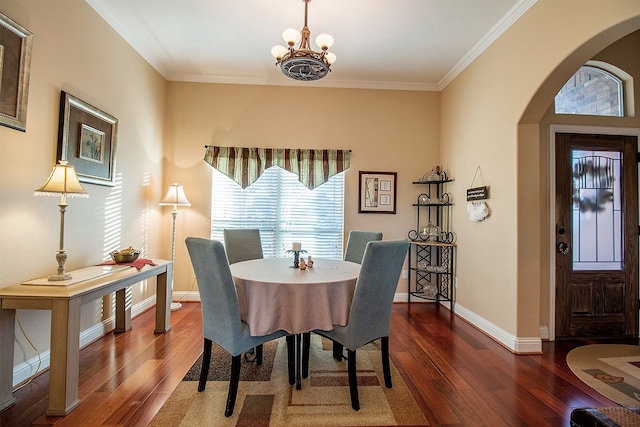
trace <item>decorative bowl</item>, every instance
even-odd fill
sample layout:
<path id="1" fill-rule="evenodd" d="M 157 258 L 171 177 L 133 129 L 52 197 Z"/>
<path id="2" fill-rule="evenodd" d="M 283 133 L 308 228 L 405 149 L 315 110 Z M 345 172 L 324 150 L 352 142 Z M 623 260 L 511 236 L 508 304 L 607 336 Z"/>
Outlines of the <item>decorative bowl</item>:
<path id="1" fill-rule="evenodd" d="M 120 251 L 114 251 L 110 253 L 113 260 L 117 263 L 130 263 L 136 260 L 140 256 L 140 251 L 130 248 Z"/>

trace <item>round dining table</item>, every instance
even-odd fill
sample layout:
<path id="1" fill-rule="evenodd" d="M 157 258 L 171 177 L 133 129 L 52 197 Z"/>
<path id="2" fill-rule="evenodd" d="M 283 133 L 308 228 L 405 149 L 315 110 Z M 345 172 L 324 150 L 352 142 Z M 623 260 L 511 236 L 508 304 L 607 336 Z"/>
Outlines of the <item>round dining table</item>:
<path id="1" fill-rule="evenodd" d="M 241 319 L 249 325 L 251 335 L 258 336 L 266 335 L 279 330 L 283 330 L 289 333 L 288 342 L 290 348 L 295 338 L 295 383 L 299 390 L 301 386 L 300 377 L 308 372 L 308 367 L 300 367 L 301 347 L 308 348 L 300 343 L 302 333 L 308 340 L 310 330 L 332 330 L 334 325 L 346 326 L 360 268 L 359 264 L 342 260 L 315 258 L 312 268 L 302 269 L 293 267 L 293 258 L 265 258 L 238 262 L 230 266 L 236 287 Z M 290 384 L 294 382 L 290 369 Z"/>

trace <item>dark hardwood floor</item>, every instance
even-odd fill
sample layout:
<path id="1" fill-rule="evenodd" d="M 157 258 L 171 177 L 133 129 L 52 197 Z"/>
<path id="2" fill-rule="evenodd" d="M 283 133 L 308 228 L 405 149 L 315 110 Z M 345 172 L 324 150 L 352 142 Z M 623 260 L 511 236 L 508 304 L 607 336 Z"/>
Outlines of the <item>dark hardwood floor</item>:
<path id="1" fill-rule="evenodd" d="M 598 407 L 615 405 L 585 385 L 571 373 L 565 362 L 566 353 L 576 346 L 588 343 L 584 339 L 543 343 L 544 354 L 516 356 L 443 307 L 423 303 L 419 304 L 394 304 L 392 319 L 390 345 L 391 357 L 432 426 L 568 426 L 571 410 L 578 407 Z M 16 404 L 0 413 L 0 427 L 39 425 L 76 426 L 144 426 L 148 424 L 201 353 L 202 343 L 200 305 L 196 303 L 184 303 L 182 309 L 172 313 L 172 329 L 169 333 L 154 335 L 154 310 L 150 310 L 133 319 L 133 330 L 123 334 L 109 334 L 82 349 L 80 372 L 80 405 L 66 417 L 44 416 L 48 401 L 48 372 L 41 374 L 25 387 L 15 392 Z M 618 342 L 639 344 L 637 339 Z"/>

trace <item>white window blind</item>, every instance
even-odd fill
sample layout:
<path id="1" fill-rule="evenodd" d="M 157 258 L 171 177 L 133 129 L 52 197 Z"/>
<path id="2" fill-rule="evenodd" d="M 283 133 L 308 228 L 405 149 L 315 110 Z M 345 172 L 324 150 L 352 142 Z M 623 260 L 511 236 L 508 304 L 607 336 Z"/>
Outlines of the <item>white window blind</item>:
<path id="1" fill-rule="evenodd" d="M 223 230 L 237 228 L 260 228 L 264 257 L 282 257 L 293 256 L 285 252 L 292 248 L 292 242 L 302 242 L 302 250 L 307 250 L 306 256 L 342 259 L 343 253 L 344 172 L 333 176 L 326 182 L 313 190 L 307 188 L 298 181 L 297 176 L 278 167 L 271 167 L 264 172 L 257 181 L 245 189 L 217 170 L 212 170 L 211 238 L 224 242 Z"/>

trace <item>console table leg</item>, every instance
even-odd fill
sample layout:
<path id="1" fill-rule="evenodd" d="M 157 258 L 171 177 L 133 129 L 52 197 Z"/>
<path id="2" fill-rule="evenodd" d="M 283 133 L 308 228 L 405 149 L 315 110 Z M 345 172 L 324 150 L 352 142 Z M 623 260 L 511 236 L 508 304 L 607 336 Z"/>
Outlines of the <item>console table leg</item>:
<path id="1" fill-rule="evenodd" d="M 52 300 L 51 315 L 51 349 L 50 372 L 49 406 L 46 415 L 62 416 L 66 415 L 74 409 L 80 402 L 78 398 L 79 372 L 79 344 L 81 301 L 79 297 L 69 300 Z"/>
<path id="2" fill-rule="evenodd" d="M 9 309 L 0 309 L 0 361 L 2 361 L 0 364 L 0 410 L 7 408 L 15 403 L 12 391 L 13 385 L 13 371 L 14 349 L 15 317 L 15 310 Z M 3 303 L 0 298 L 0 305 Z"/>
<path id="3" fill-rule="evenodd" d="M 131 319 L 132 318 L 131 311 L 131 299 L 132 291 L 130 287 L 121 289 L 116 292 L 116 306 L 115 327 L 114 332 L 121 333 L 128 331 L 132 328 Z"/>
<path id="4" fill-rule="evenodd" d="M 172 263 L 167 263 L 167 272 L 157 275 L 156 310 L 156 327 L 154 333 L 163 333 L 168 332 L 171 328 L 170 319 L 171 313 L 170 308 L 172 296 L 172 290 L 170 282 L 168 279 L 172 277 Z"/>

